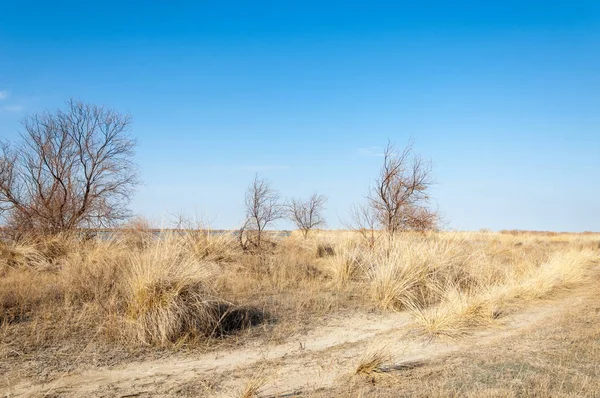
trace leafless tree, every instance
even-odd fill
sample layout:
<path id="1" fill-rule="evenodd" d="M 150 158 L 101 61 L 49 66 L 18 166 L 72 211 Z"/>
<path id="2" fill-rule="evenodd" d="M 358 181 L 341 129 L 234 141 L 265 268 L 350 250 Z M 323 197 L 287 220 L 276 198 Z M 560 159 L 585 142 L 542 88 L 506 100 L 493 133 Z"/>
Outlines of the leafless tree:
<path id="1" fill-rule="evenodd" d="M 373 249 L 378 236 L 377 230 L 379 225 L 377 218 L 377 216 L 369 205 L 369 203 L 356 205 L 352 208 L 350 216 L 352 221 L 346 226 L 350 229 L 359 233 L 364 241 L 370 249 Z"/>
<path id="2" fill-rule="evenodd" d="M 325 221 L 322 214 L 327 199 L 325 196 L 314 193 L 308 200 L 304 201 L 301 199 L 290 199 L 286 206 L 289 219 L 300 229 L 304 237 L 307 238 L 309 231 L 316 227 L 325 225 Z"/>
<path id="3" fill-rule="evenodd" d="M 414 230 L 426 230 L 434 227 L 437 219 L 436 213 L 429 209 L 429 196 L 428 191 L 433 182 L 431 175 L 431 163 L 424 160 L 413 152 L 412 143 L 408 144 L 401 152 L 397 152 L 391 141 L 385 148 L 383 156 L 383 165 L 368 198 L 371 209 L 381 227 L 392 235 L 399 231 Z"/>
<path id="4" fill-rule="evenodd" d="M 172 226 L 173 224 L 173 231 L 182 237 L 194 242 L 206 241 L 210 237 L 213 232 L 210 226 L 213 220 L 209 217 L 203 214 L 188 215 L 180 211 L 181 212 L 169 214 L 173 217 Z"/>
<path id="5" fill-rule="evenodd" d="M 21 135 L 21 142 L 12 146 L 4 141 L 0 148 L 0 212 L 10 225 L 49 232 L 69 230 L 79 227 L 96 227 L 109 225 L 124 220 L 129 214 L 127 207 L 132 193 L 138 181 L 137 168 L 133 161 L 135 142 L 128 134 L 131 123 L 131 117 L 106 108 L 70 99 L 65 109 L 28 116 L 22 122 L 24 131 Z"/>
<path id="6" fill-rule="evenodd" d="M 269 182 L 256 174 L 252 184 L 248 187 L 245 197 L 246 219 L 239 233 L 241 246 L 245 249 L 252 247 L 261 250 L 264 239 L 264 232 L 267 227 L 277 220 L 283 218 L 285 214 L 284 208 L 281 203 L 279 193 L 271 187 Z"/>

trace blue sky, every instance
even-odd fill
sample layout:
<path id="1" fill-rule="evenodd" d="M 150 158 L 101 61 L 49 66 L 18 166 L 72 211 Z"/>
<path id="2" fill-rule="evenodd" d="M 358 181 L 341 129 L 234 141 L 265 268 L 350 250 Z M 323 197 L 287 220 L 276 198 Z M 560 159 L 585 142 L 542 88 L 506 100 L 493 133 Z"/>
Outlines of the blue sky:
<path id="1" fill-rule="evenodd" d="M 308 196 L 315 190 L 330 197 L 326 214 L 330 227 L 342 227 L 352 204 L 361 201 L 380 166 L 379 150 L 389 139 L 403 146 L 412 136 L 416 151 L 433 162 L 437 184 L 433 189 L 434 205 L 444 214 L 449 228 L 466 229 L 600 230 L 600 3 L 592 1 L 412 2 L 282 2 L 239 1 L 209 2 L 41 2 L 0 0 L 0 138 L 16 139 L 23 114 L 59 108 L 70 96 L 132 113 L 143 182 L 132 204 L 134 211 L 162 224 L 170 213 L 181 212 L 209 217 L 216 228 L 236 227 L 243 219 L 243 193 L 257 171 L 285 196 Z"/>

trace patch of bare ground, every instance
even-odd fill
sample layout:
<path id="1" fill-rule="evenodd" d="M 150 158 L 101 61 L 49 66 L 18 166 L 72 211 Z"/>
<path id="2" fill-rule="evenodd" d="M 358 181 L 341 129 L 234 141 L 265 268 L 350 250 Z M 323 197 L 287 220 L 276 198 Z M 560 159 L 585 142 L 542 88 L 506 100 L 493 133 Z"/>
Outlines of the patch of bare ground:
<path id="1" fill-rule="evenodd" d="M 156 360 L 145 360 L 111 368 L 103 368 L 69 374 L 43 384 L 24 382 L 11 386 L 5 396 L 190 396 L 313 396 L 317 397 L 344 396 L 418 397 L 443 396 L 511 397 L 518 396 L 596 396 L 600 380 L 600 292 L 596 281 L 574 291 L 561 294 L 553 300 L 540 303 L 507 317 L 502 324 L 492 329 L 476 331 L 459 339 L 425 339 L 415 336 L 411 326 L 411 318 L 405 313 L 386 314 L 358 313 L 348 317 L 333 317 L 323 326 L 304 334 L 293 336 L 281 344 L 263 344 L 258 340 L 238 350 L 228 350 L 195 356 L 182 355 Z"/>
<path id="2" fill-rule="evenodd" d="M 330 387 L 314 391 L 300 391 L 297 396 L 324 397 L 556 397 L 600 397 L 600 290 L 597 282 L 558 302 L 547 303 L 542 307 L 514 316 L 508 328 L 498 333 L 481 333 L 464 340 L 455 350 L 439 351 L 435 354 L 410 361 L 405 358 L 398 358 L 380 373 L 348 383 L 336 383 Z"/>

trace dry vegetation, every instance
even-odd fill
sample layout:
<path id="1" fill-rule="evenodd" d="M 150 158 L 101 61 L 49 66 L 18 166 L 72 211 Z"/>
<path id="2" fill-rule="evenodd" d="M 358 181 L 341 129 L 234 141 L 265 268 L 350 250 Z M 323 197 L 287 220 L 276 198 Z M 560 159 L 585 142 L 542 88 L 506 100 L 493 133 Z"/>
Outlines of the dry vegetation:
<path id="1" fill-rule="evenodd" d="M 0 389 L 28 392 L 31 380 L 46 397 L 70 373 L 140 360 L 153 373 L 153 358 L 220 351 L 224 371 L 207 368 L 199 392 L 179 387 L 185 378 L 170 383 L 163 395 L 212 395 L 231 369 L 286 364 L 284 375 L 243 375 L 247 382 L 235 391 L 239 397 L 258 396 L 274 392 L 271 381 L 292 376 L 312 377 L 306 369 L 322 355 L 330 362 L 318 365 L 329 372 L 327 395 L 362 395 L 361 382 L 379 386 L 382 375 L 400 371 L 387 349 L 370 350 L 365 341 L 381 347 L 378 335 L 397 347 L 398 340 L 461 341 L 480 331 L 502 326 L 507 319 L 543 301 L 588 287 L 597 290 L 600 254 L 600 234 L 533 233 L 516 231 L 467 233 L 438 231 L 441 218 L 430 206 L 431 164 L 413 151 L 412 143 L 399 150 L 390 141 L 384 151 L 381 168 L 363 203 L 355 206 L 347 231 L 323 232 L 326 196 L 316 193 L 307 199 L 283 199 L 269 181 L 257 174 L 245 194 L 246 216 L 238 232 L 212 233 L 180 217 L 176 229 L 156 234 L 143 219 L 129 220 L 129 225 L 94 236 L 94 228 L 118 225 L 129 219 L 128 202 L 139 180 L 133 158 L 136 142 L 129 134 L 131 117 L 103 107 L 70 100 L 64 109 L 25 117 L 23 131 L 18 143 L 0 142 L 0 225 L 5 226 L 0 237 L 0 376 Z M 397 396 L 400 386 L 407 395 L 440 396 L 473 392 L 466 384 L 492 386 L 487 396 L 527 395 L 529 386 L 535 395 L 592 395 L 600 379 L 598 368 L 581 367 L 582 379 L 552 368 L 565 382 L 557 386 L 555 380 L 531 381 L 521 390 L 493 382 L 480 383 L 475 371 L 457 378 L 436 379 L 426 388 L 418 388 L 414 379 L 402 384 L 397 377 L 386 377 L 387 388 L 366 390 L 368 394 Z M 569 332 L 586 363 L 599 363 L 597 321 L 585 333 L 574 329 Z M 283 217 L 293 222 L 299 230 L 286 238 L 269 231 Z M 351 382 L 339 389 L 333 376 L 350 357 L 354 364 L 347 373 Z M 479 360 L 483 368 L 497 366 L 475 357 L 459 365 L 468 369 Z M 589 316 L 580 310 L 571 315 L 569 328 Z M 356 324 L 374 319 L 386 325 L 379 328 Z M 307 350 L 301 339 L 311 332 L 314 345 Z M 193 374 L 203 363 L 197 360 L 186 365 Z M 285 364 L 284 358 L 299 346 L 293 362 Z M 246 350 L 246 356 L 236 363 L 236 349 Z M 134 384 L 126 385 L 129 395 L 139 395 Z M 557 360 L 572 364 L 573 358 L 567 354 Z M 345 334 L 354 336 L 342 343 L 337 340 Z M 336 318 L 347 322 L 331 327 Z M 26 387 L 14 387 L 23 379 Z M 255 342 L 261 350 L 249 348 Z"/>
<path id="2" fill-rule="evenodd" d="M 332 387 L 300 395 L 314 398 L 337 397 L 373 397 L 384 398 L 401 397 L 438 398 L 461 397 L 479 398 L 552 397 L 600 397 L 600 295 L 597 279 L 577 293 L 560 294 L 563 303 L 547 317 L 542 317 L 537 321 L 527 323 L 516 333 L 508 335 L 491 330 L 484 339 L 476 334 L 473 339 L 468 339 L 463 348 L 449 353 L 442 353 L 424 360 L 406 363 L 402 366 L 390 367 L 388 361 L 384 366 L 385 373 L 375 374 L 365 380 L 337 384 Z"/>
<path id="3" fill-rule="evenodd" d="M 47 368 L 41 378 L 69 368 L 80 358 L 89 360 L 88 346 L 92 344 L 95 363 L 113 363 L 140 355 L 164 355 L 179 349 L 215 349 L 225 344 L 237 344 L 253 338 L 274 342 L 308 327 L 317 327 L 324 315 L 354 311 L 410 312 L 413 333 L 433 337 L 458 338 L 479 328 L 490 327 L 518 309 L 589 282 L 600 257 L 600 236 L 593 234 L 568 235 L 437 232 L 399 234 L 390 239 L 381 237 L 373 248 L 354 232 L 315 232 L 305 239 L 299 234 L 277 239 L 273 250 L 250 253 L 242 251 L 234 235 L 217 235 L 204 232 L 166 233 L 158 237 L 139 230 L 116 234 L 109 239 L 85 239 L 72 234 L 48 238 L 24 237 L 1 240 L 0 248 L 0 373 L 27 375 L 42 362 Z M 374 362 L 367 358 L 356 371 L 360 374 L 369 373 L 379 366 L 384 354 L 378 352 Z"/>

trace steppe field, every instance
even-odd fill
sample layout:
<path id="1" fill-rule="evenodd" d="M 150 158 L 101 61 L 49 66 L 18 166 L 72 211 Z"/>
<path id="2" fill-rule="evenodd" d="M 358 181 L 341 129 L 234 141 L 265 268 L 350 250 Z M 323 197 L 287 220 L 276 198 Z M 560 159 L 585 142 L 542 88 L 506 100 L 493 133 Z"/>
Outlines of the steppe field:
<path id="1" fill-rule="evenodd" d="M 171 230 L 157 235 L 140 228 L 125 230 L 101 238 L 74 233 L 42 238 L 30 234 L 0 240 L 0 395 L 7 397 L 215 397 L 600 397 L 600 233 L 567 234 L 543 232 L 406 232 L 392 235 L 376 232 L 371 236 L 355 231 L 311 231 L 306 238 L 294 231 L 290 236 L 268 236 L 268 243 L 262 251 L 242 250 L 235 234 Z"/>

